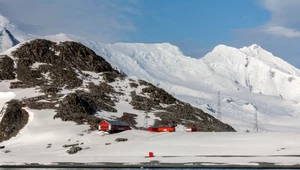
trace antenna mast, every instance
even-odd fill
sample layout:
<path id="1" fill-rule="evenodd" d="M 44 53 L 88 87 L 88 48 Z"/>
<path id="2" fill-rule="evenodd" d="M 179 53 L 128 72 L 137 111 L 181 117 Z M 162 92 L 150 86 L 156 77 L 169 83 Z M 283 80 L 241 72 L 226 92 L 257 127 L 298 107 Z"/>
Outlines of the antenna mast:
<path id="1" fill-rule="evenodd" d="M 148 128 L 148 112 L 145 113 L 144 123 L 144 127 L 147 128 Z"/>
<path id="2" fill-rule="evenodd" d="M 258 132 L 258 115 L 257 110 L 255 110 L 255 114 L 254 127 L 254 132 Z"/>
<path id="3" fill-rule="evenodd" d="M 220 91 L 218 91 L 218 104 L 217 108 L 218 106 L 217 111 L 217 118 L 220 120 L 222 120 L 221 109 L 221 104 L 220 99 L 221 101 L 220 96 Z"/>

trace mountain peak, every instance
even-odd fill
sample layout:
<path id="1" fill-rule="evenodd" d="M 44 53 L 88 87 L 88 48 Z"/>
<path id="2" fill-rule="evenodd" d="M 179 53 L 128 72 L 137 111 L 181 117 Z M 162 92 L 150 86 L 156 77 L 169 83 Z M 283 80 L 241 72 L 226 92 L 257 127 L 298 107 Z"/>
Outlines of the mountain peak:
<path id="1" fill-rule="evenodd" d="M 2 32 L 0 29 L 0 52 L 5 51 L 5 50 L 10 48 L 20 43 L 10 32 L 11 31 L 7 30 L 4 26 Z"/>
<path id="2" fill-rule="evenodd" d="M 254 49 L 262 49 L 262 47 L 257 44 L 251 44 L 253 45 L 249 46 L 249 48 Z"/>
<path id="3" fill-rule="evenodd" d="M 5 27 L 11 23 L 9 19 L 0 14 L 0 27 Z"/>

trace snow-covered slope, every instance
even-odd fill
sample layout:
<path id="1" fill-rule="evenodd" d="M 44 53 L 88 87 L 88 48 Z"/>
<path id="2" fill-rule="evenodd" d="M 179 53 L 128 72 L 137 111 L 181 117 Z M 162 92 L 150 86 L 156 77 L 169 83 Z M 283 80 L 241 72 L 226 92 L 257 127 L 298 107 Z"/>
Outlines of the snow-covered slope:
<path id="1" fill-rule="evenodd" d="M 162 87 L 179 98 L 203 109 L 210 107 L 207 111 L 216 116 L 217 104 L 217 92 L 221 91 L 221 111 L 224 121 L 232 125 L 239 130 L 252 130 L 255 117 L 255 113 L 258 113 L 260 129 L 269 131 L 286 130 L 295 130 L 300 128 L 296 122 L 300 120 L 298 114 L 300 98 L 300 71 L 296 68 L 279 58 L 266 51 L 256 44 L 239 49 L 222 45 L 215 47 L 212 52 L 199 59 L 192 58 L 183 54 L 178 47 L 168 43 L 156 44 L 126 43 L 117 43 L 102 46 L 102 50 L 97 51 L 114 65 L 120 68 L 130 76 L 135 76 L 139 78 L 143 78 Z M 253 105 L 253 108 L 248 108 L 249 104 Z"/>
<path id="2" fill-rule="evenodd" d="M 0 14 L 0 52 L 2 52 L 16 45 L 20 42 L 34 38 L 35 36 L 27 34 L 19 30 L 16 25 L 12 24 L 9 20 L 9 19 L 5 17 Z"/>

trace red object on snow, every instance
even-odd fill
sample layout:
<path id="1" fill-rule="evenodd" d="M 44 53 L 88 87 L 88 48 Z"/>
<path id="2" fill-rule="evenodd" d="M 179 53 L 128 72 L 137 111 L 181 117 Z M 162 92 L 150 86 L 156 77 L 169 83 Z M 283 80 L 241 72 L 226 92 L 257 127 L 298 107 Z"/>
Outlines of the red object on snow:
<path id="1" fill-rule="evenodd" d="M 149 157 L 154 157 L 154 156 L 153 152 L 149 152 Z"/>
<path id="2" fill-rule="evenodd" d="M 172 125 L 161 125 L 163 126 L 154 127 L 150 127 L 149 126 L 148 131 L 153 132 L 175 132 L 175 127 Z"/>
<path id="3" fill-rule="evenodd" d="M 131 130 L 130 126 L 126 123 L 121 121 L 114 121 L 104 120 L 100 122 L 98 128 L 99 131 L 106 131 L 110 133 L 120 132 L 123 131 L 127 130 Z"/>
<path id="4" fill-rule="evenodd" d="M 197 132 L 198 131 L 197 128 L 193 127 L 188 127 L 190 128 L 186 128 L 186 132 Z"/>

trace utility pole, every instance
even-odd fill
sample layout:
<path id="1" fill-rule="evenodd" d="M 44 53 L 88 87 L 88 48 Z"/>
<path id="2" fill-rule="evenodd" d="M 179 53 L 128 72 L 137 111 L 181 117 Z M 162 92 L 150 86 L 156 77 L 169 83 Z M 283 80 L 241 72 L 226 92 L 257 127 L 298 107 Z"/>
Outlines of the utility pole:
<path id="1" fill-rule="evenodd" d="M 253 128 L 254 132 L 258 132 L 258 115 L 257 110 L 255 110 L 254 123 L 254 130 Z"/>
<path id="2" fill-rule="evenodd" d="M 144 123 L 144 127 L 147 128 L 148 128 L 148 112 L 145 113 Z"/>
<path id="3" fill-rule="evenodd" d="M 222 120 L 221 109 L 221 104 L 220 99 L 221 101 L 220 96 L 220 91 L 218 91 L 218 100 L 217 113 L 217 118 L 221 121 Z"/>

